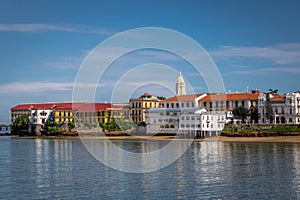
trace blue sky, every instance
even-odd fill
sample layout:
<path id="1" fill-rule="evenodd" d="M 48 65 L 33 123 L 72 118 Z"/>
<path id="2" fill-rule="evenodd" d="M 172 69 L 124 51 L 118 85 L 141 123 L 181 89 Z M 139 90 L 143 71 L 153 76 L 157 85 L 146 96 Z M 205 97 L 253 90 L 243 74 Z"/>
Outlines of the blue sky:
<path id="1" fill-rule="evenodd" d="M 0 81 L 0 123 L 9 123 L 10 107 L 21 103 L 36 102 L 71 101 L 73 84 L 78 70 L 86 55 L 101 42 L 115 34 L 130 29 L 142 27 L 162 27 L 172 29 L 183 33 L 194 39 L 205 48 L 216 64 L 222 76 L 226 90 L 237 91 L 243 91 L 246 84 L 252 89 L 258 88 L 264 92 L 270 88 L 279 89 L 280 93 L 299 90 L 300 60 L 300 1 L 273 1 L 269 0 L 261 1 L 178 1 L 92 1 L 23 1 L 5 0 L 0 2 L 0 64 L 1 68 Z M 193 73 L 185 68 L 188 64 L 183 61 L 178 61 L 165 53 L 159 54 L 141 52 L 133 55 L 128 55 L 126 64 L 150 62 L 149 55 L 158 62 L 172 65 L 177 70 L 181 70 L 197 92 L 206 92 L 205 83 L 200 79 L 194 80 Z M 108 93 L 104 87 L 96 99 L 100 101 L 110 101 Z M 145 87 L 137 90 L 136 95 L 140 92 L 151 92 L 158 95 L 164 94 L 150 87 Z M 149 75 L 155 76 L 156 71 L 152 71 Z M 173 93 L 166 92 L 164 96 L 168 96 Z M 118 66 L 123 67 L 120 59 Z"/>

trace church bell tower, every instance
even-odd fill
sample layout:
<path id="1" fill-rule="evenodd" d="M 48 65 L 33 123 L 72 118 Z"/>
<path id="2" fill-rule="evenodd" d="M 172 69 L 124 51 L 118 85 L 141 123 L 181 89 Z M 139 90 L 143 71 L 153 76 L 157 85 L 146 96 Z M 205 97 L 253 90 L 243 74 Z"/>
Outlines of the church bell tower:
<path id="1" fill-rule="evenodd" d="M 182 95 L 186 95 L 186 89 L 185 82 L 182 76 L 181 71 L 180 72 L 176 82 L 176 94 L 177 96 Z"/>

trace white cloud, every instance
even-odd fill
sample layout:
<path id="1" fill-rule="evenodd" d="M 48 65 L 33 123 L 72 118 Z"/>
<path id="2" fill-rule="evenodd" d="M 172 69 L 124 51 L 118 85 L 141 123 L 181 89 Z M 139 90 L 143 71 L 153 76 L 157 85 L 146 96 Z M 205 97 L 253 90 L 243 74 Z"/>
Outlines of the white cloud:
<path id="1" fill-rule="evenodd" d="M 272 73 L 300 73 L 300 68 L 296 67 L 268 67 L 266 68 L 255 69 L 245 70 L 237 70 L 226 73 L 222 73 L 222 75 L 226 75 L 241 74 L 248 75 L 264 75 Z"/>
<path id="2" fill-rule="evenodd" d="M 52 31 L 73 32 L 87 33 L 94 34 L 110 35 L 115 33 L 117 32 L 108 29 L 84 25 L 57 25 L 51 24 L 33 23 L 30 23 L 26 24 L 0 24 L 0 32 L 35 32 Z"/>
<path id="3" fill-rule="evenodd" d="M 220 46 L 216 49 L 209 51 L 210 54 L 214 59 L 222 61 L 226 60 L 229 61 L 235 58 L 251 58 L 269 61 L 273 64 L 281 65 L 292 64 L 300 64 L 300 43 L 283 43 L 285 44 L 280 44 L 272 46 L 259 47 L 253 46 Z"/>
<path id="4" fill-rule="evenodd" d="M 71 91 L 73 87 L 74 82 L 30 82 L 26 83 L 20 82 L 14 82 L 10 83 L 0 84 L 0 94 L 16 94 L 22 92 L 38 93 L 40 92 L 59 91 Z"/>
<path id="5" fill-rule="evenodd" d="M 40 64 L 42 65 L 40 66 L 44 66 L 48 68 L 59 69 L 70 69 L 74 70 L 78 69 L 80 65 L 84 59 L 84 57 L 79 56 L 77 57 L 64 57 L 60 58 L 55 61 L 51 61 Z"/>

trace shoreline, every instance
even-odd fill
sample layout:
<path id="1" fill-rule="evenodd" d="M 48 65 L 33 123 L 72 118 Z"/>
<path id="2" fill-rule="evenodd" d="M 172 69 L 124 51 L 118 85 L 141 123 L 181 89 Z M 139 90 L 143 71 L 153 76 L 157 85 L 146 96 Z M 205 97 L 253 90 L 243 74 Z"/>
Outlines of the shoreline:
<path id="1" fill-rule="evenodd" d="M 9 137 L 17 139 L 42 139 L 65 140 L 79 140 L 83 139 L 86 140 L 96 140 L 94 139 L 103 140 L 133 140 L 166 141 L 176 140 L 189 141 L 193 140 L 193 142 L 213 141 L 224 142 L 283 142 L 296 143 L 300 143 L 300 136 L 281 136 L 259 137 L 233 137 L 223 136 L 215 137 L 204 139 L 200 139 L 178 138 L 174 138 L 174 136 L 85 136 L 87 137 L 74 136 L 21 136 L 11 135 L 7 137 Z"/>

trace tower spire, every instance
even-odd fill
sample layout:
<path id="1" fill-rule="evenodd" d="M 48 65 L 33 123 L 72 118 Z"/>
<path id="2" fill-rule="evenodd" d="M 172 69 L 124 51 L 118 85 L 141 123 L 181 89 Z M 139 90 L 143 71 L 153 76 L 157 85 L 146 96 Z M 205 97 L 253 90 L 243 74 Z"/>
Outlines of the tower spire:
<path id="1" fill-rule="evenodd" d="M 184 79 L 183 79 L 181 71 L 180 70 L 179 75 L 176 82 L 176 94 L 177 96 L 182 95 L 186 95 L 186 88 Z"/>

